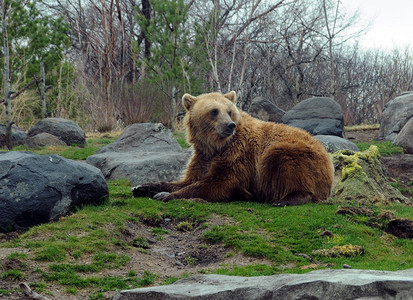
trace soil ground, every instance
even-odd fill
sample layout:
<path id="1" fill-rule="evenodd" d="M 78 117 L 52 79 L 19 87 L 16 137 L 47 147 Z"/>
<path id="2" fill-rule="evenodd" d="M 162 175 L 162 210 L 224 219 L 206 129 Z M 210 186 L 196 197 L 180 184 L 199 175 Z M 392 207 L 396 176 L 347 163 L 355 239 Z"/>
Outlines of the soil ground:
<path id="1" fill-rule="evenodd" d="M 106 276 L 126 276 L 129 270 L 136 270 L 140 277 L 144 270 L 149 270 L 153 273 L 160 274 L 160 278 L 166 278 L 170 276 L 180 277 L 186 274 L 195 274 L 202 270 L 215 269 L 222 267 L 236 265 L 241 266 L 255 264 L 271 264 L 271 262 L 263 259 L 247 257 L 219 244 L 204 246 L 203 236 L 207 228 L 196 228 L 190 231 L 178 231 L 172 220 L 164 220 L 162 227 L 170 232 L 161 238 L 154 237 L 152 233 L 152 226 L 139 223 L 128 223 L 122 233 L 124 241 L 130 244 L 135 236 L 145 237 L 150 243 L 150 249 L 140 249 L 136 247 L 131 250 L 123 250 L 124 254 L 128 255 L 131 259 L 127 266 L 114 270 L 104 270 Z M 413 155 L 401 154 L 382 158 L 390 176 L 398 180 L 403 187 L 408 182 L 413 182 Z M 0 271 L 25 268 L 27 270 L 48 270 L 48 264 L 31 260 L 27 261 L 27 266 L 22 266 L 20 261 L 6 258 L 11 252 L 28 252 L 28 249 L 18 249 L 0 248 Z M 33 299 L 23 294 L 19 287 L 19 282 L 23 281 L 29 283 L 41 281 L 40 276 L 41 272 L 27 271 L 22 279 L 13 281 L 0 278 L 0 289 L 14 291 L 11 295 L 0 295 L 0 299 Z M 51 299 L 90 299 L 90 292 L 82 289 L 82 294 L 71 295 L 65 292 L 65 287 L 51 284 L 45 289 L 54 296 L 44 295 Z M 360 130 L 347 132 L 347 139 L 354 142 L 367 142 L 377 138 L 378 130 Z M 217 217 L 208 221 L 209 226 L 228 224 L 235 222 L 229 218 Z M 19 233 L 12 233 L 0 235 L 0 243 L 17 237 Z M 104 292 L 104 297 L 109 300 L 116 292 Z M 292 266 L 281 266 L 287 268 Z"/>

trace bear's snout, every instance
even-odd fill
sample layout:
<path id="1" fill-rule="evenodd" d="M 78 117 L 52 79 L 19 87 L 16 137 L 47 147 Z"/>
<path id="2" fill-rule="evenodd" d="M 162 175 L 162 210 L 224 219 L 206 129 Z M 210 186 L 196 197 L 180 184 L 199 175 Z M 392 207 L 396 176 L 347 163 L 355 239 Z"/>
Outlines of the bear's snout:
<path id="1" fill-rule="evenodd" d="M 228 122 L 222 126 L 222 129 L 219 133 L 221 137 L 225 138 L 230 136 L 233 135 L 234 131 L 235 131 L 236 125 L 233 121 L 229 122 Z"/>
<path id="2" fill-rule="evenodd" d="M 226 126 L 228 130 L 233 132 L 236 126 L 237 125 L 233 122 L 228 122 Z"/>

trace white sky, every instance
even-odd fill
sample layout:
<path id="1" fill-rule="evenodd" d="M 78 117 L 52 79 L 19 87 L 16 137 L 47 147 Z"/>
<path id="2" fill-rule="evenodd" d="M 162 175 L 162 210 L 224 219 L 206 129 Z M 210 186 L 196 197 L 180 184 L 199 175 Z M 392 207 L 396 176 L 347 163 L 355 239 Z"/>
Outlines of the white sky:
<path id="1" fill-rule="evenodd" d="M 413 50 L 413 0 L 341 0 L 342 5 L 352 11 L 359 10 L 360 18 L 360 22 L 366 23 L 372 22 L 368 33 L 360 38 L 360 45 L 364 48 L 378 48 L 384 50 L 390 50 L 397 47 L 403 49 L 408 46 Z"/>

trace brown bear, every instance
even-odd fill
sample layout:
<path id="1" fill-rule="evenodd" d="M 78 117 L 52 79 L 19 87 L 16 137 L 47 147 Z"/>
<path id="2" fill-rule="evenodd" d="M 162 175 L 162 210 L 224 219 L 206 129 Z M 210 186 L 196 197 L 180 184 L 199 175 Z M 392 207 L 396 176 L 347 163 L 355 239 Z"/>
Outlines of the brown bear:
<path id="1" fill-rule="evenodd" d="M 182 180 L 170 183 L 164 182 L 143 184 L 132 189 L 134 196 L 148 196 L 161 200 L 200 198 L 212 202 L 245 200 L 271 203 L 275 205 L 294 205 L 325 200 L 330 197 L 332 186 L 334 169 L 329 155 L 321 143 L 304 130 L 277 123 L 259 121 L 236 108 L 236 93 L 232 91 L 226 94 L 216 93 L 203 94 L 197 97 L 185 94 L 182 99 L 183 105 L 187 111 L 184 121 L 186 127 L 188 142 L 193 145 L 193 154 Z"/>

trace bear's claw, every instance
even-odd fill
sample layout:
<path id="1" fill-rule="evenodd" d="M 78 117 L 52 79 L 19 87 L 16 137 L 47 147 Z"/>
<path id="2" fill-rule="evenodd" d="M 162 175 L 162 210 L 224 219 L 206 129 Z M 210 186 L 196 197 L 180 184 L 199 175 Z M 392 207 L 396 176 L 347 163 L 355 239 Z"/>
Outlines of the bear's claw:
<path id="1" fill-rule="evenodd" d="M 149 190 L 148 188 L 141 185 L 137 185 L 139 186 L 132 187 L 131 190 L 133 194 L 134 197 L 149 197 Z"/>
<path id="2" fill-rule="evenodd" d="M 169 201 L 170 200 L 166 198 L 171 194 L 168 192 L 161 192 L 157 193 L 157 194 L 153 196 L 153 199 L 165 202 Z"/>
<path id="3" fill-rule="evenodd" d="M 131 191 L 132 191 L 134 197 L 152 197 L 159 192 L 159 188 L 157 184 L 149 183 L 145 184 L 139 185 L 138 186 L 132 187 Z"/>

